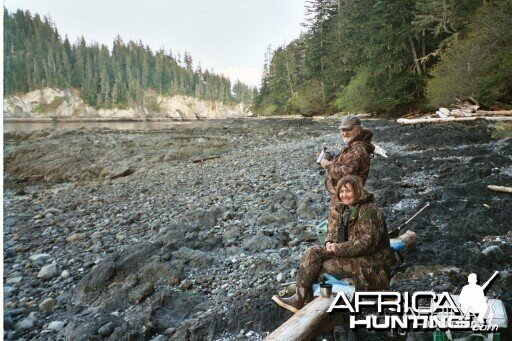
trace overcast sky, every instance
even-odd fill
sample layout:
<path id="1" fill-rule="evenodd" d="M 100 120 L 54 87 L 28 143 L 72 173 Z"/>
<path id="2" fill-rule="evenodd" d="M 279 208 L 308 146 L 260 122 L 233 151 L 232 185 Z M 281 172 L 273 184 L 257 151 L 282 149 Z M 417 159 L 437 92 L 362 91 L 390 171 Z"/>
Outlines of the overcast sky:
<path id="1" fill-rule="evenodd" d="M 304 0 L 146 0 L 142 1 L 130 0 L 89 0 L 85 1 L 59 0 L 4 0 L 4 6 L 11 12 L 19 8 L 43 15 L 50 15 L 62 37 L 67 34 L 72 43 L 82 34 L 88 43 L 95 41 L 111 47 L 116 34 L 120 34 L 124 41 L 141 41 L 155 50 L 163 46 L 166 50 L 172 49 L 173 53 L 190 51 L 195 67 L 200 61 L 203 69 L 207 68 L 230 77 L 233 82 L 237 78 L 249 85 L 259 85 L 261 77 L 265 51 L 269 44 L 274 48 L 299 36 L 302 28 L 300 24 L 304 18 Z"/>

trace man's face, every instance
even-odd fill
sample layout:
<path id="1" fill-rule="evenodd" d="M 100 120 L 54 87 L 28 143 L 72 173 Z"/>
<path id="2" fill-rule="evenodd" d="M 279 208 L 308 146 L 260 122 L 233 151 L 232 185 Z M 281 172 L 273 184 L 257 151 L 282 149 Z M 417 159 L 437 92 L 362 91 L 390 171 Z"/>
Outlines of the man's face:
<path id="1" fill-rule="evenodd" d="M 349 143 L 359 132 L 359 128 L 358 126 L 354 126 L 350 129 L 342 129 L 340 130 L 340 134 L 345 144 Z"/>

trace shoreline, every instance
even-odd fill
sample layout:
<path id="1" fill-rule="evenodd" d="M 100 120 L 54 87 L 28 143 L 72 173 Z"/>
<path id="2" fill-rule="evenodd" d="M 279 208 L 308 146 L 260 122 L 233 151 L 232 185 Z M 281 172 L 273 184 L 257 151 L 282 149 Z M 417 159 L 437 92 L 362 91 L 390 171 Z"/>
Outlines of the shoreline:
<path id="1" fill-rule="evenodd" d="M 105 118 L 92 117 L 74 118 L 59 118 L 43 117 L 41 118 L 3 118 L 3 123 L 58 123 L 93 122 L 93 123 L 100 122 L 177 122 L 188 122 L 203 121 L 201 120 L 178 120 L 170 118 L 111 118 L 113 117 Z"/>
<path id="2" fill-rule="evenodd" d="M 260 116 L 231 117 L 196 119 L 185 120 L 183 119 L 179 120 L 171 118 L 165 117 L 139 118 L 134 118 L 98 117 L 81 117 L 77 118 L 57 117 L 15 117 L 3 118 L 3 123 L 78 123 L 89 122 L 93 123 L 110 122 L 162 122 L 183 123 L 207 121 L 214 121 L 234 119 L 252 119 L 256 120 L 275 119 L 295 120 L 296 119 L 310 119 L 316 121 L 321 121 L 330 118 L 338 118 L 338 115 L 322 116 L 316 116 L 308 117 L 296 114 L 297 115 L 282 115 Z M 373 117 L 367 114 L 362 114 L 358 116 L 365 121 L 371 121 L 380 120 L 383 118 Z"/>

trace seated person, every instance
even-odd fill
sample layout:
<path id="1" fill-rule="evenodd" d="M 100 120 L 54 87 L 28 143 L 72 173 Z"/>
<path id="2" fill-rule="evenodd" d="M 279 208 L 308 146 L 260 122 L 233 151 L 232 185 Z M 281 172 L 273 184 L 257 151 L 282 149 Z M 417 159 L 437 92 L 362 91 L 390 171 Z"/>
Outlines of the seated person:
<path id="1" fill-rule="evenodd" d="M 319 275 L 326 272 L 340 278 L 352 278 L 355 283 L 356 290 L 365 291 L 381 291 L 389 289 L 390 267 L 394 262 L 385 221 L 382 213 L 373 202 L 373 195 L 362 188 L 360 181 L 357 177 L 349 175 L 342 178 L 338 183 L 336 189 L 336 194 L 340 201 L 329 213 L 328 229 L 326 238 L 325 247 L 313 246 L 307 249 L 302 257 L 296 280 L 296 294 L 288 298 L 273 296 L 272 300 L 280 306 L 295 313 L 303 307 L 307 298 L 312 297 L 312 286 L 317 280 Z"/>

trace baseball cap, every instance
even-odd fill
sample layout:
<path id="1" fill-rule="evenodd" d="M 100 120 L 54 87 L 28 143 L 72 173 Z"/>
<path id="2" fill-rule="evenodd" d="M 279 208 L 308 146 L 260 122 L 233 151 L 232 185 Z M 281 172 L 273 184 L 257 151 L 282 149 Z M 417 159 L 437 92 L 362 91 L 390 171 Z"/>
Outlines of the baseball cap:
<path id="1" fill-rule="evenodd" d="M 361 121 L 360 120 L 357 116 L 353 115 L 347 115 L 342 118 L 341 123 L 339 126 L 339 129 L 351 129 L 355 126 L 357 125 L 361 125 Z"/>

